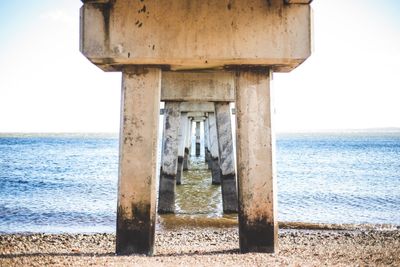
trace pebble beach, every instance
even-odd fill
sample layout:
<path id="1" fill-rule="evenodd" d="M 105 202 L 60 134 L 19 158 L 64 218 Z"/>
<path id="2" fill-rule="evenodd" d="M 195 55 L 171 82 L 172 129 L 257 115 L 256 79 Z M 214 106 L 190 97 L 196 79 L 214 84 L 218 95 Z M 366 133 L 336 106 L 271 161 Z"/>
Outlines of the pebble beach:
<path id="1" fill-rule="evenodd" d="M 279 235 L 279 252 L 274 254 L 255 253 L 239 254 L 238 228 L 208 228 L 204 229 L 165 230 L 156 232 L 155 251 L 153 256 L 138 255 L 130 256 L 116 256 L 114 252 L 115 246 L 115 234 L 6 234 L 0 235 L 0 266 L 264 266 L 268 265 L 277 266 L 319 266 L 323 265 L 334 266 L 400 266 L 400 230 L 317 230 L 281 229 Z"/>

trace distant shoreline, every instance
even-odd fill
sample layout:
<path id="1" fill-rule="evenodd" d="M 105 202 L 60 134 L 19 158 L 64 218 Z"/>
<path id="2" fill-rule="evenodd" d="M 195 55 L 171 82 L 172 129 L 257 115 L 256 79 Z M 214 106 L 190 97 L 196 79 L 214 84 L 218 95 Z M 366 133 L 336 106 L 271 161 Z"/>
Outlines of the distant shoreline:
<path id="1" fill-rule="evenodd" d="M 389 133 L 400 134 L 400 127 L 390 127 L 386 128 L 364 128 L 356 129 L 358 128 L 352 129 L 321 129 L 299 131 L 279 131 L 275 132 L 279 135 L 294 134 L 366 134 L 377 133 L 375 134 L 384 133 Z"/>
<path id="2" fill-rule="evenodd" d="M 65 138 L 115 138 L 119 138 L 119 133 L 98 132 L 98 133 L 93 132 L 83 133 L 85 132 L 80 133 L 78 132 L 74 133 L 64 132 L 66 133 L 58 132 L 52 132 L 36 133 L 32 133 L 26 132 L 28 133 L 16 132 L 7 132 L 9 133 L 3 132 L 5 133 L 0 133 L 0 138 L 4 137 L 15 138 L 26 138 L 33 137 L 42 138 L 40 137 L 47 138 L 58 138 L 56 137 Z"/>
<path id="3" fill-rule="evenodd" d="M 315 134 L 380 134 L 387 133 L 400 134 L 400 127 L 388 127 L 386 128 L 371 128 L 349 129 L 329 129 L 317 130 L 319 129 L 311 130 L 287 131 L 275 131 L 278 136 L 290 135 Z M 0 137 L 66 137 L 88 137 L 119 138 L 119 132 L 0 132 Z"/>

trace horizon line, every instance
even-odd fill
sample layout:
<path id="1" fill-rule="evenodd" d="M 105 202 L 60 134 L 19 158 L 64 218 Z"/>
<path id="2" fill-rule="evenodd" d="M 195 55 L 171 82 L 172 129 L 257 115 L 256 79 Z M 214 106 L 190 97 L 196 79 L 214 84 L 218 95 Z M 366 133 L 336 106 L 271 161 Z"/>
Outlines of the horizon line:
<path id="1" fill-rule="evenodd" d="M 372 132 L 400 132 L 400 127 L 369 127 L 367 128 L 341 128 L 333 129 L 335 128 L 329 129 L 304 129 L 282 130 L 277 130 L 274 132 L 278 134 L 297 133 L 337 133 Z M 28 134 L 37 135 L 44 135 L 48 134 L 55 135 L 89 135 L 119 135 L 119 132 L 115 131 L 42 131 L 44 132 L 36 131 L 0 131 L 0 135 L 30 135 Z"/>

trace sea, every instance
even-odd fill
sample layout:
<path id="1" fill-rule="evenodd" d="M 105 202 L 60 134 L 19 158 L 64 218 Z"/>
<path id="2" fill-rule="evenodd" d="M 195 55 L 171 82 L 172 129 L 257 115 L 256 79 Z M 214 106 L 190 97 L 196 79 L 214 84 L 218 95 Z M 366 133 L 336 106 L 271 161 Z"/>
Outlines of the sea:
<path id="1" fill-rule="evenodd" d="M 0 134 L 0 233 L 111 233 L 115 232 L 117 200 L 119 137 L 115 134 Z M 400 131 L 369 131 L 277 134 L 276 141 L 277 195 L 278 221 L 314 224 L 345 225 L 370 225 L 400 229 Z M 176 214 L 168 217 L 157 216 L 157 229 L 162 229 L 164 222 L 181 225 L 190 225 L 194 221 L 204 221 L 203 226 L 211 225 L 218 226 L 237 220 L 236 215 L 223 215 L 222 210 L 220 186 L 211 184 L 211 174 L 204 161 L 204 154 L 197 158 L 192 150 L 190 170 L 183 174 L 182 185 L 177 186 L 176 207 Z"/>

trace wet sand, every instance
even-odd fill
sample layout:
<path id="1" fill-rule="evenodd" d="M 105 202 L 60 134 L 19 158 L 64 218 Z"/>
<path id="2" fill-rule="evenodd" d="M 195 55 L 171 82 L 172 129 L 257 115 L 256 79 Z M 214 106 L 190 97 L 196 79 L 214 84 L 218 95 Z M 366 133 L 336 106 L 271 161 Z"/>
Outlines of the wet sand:
<path id="1" fill-rule="evenodd" d="M 252 253 L 244 254 L 239 254 L 238 232 L 237 228 L 206 228 L 208 229 L 165 230 L 156 232 L 155 256 L 149 257 L 143 255 L 129 256 L 114 256 L 115 235 L 111 234 L 38 234 L 24 235 L 18 234 L 0 235 L 0 266 L 46 266 L 50 265 L 95 266 L 194 266 L 264 266 L 269 265 L 288 266 L 319 266 L 323 265 L 356 266 L 400 266 L 400 230 L 310 230 L 288 229 L 280 230 L 279 239 L 279 252 L 275 254 Z"/>

